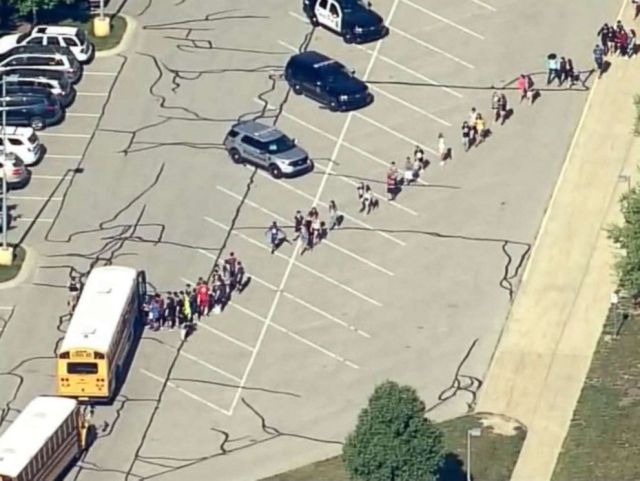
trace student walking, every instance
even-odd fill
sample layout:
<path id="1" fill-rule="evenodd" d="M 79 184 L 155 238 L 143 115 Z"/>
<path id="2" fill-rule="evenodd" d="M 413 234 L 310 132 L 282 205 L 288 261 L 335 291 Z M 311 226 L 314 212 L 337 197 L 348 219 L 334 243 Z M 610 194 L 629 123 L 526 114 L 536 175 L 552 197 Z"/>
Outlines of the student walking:
<path id="1" fill-rule="evenodd" d="M 547 85 L 549 85 L 556 79 L 558 79 L 560 85 L 561 84 L 560 75 L 560 67 L 558 58 L 555 53 L 550 53 L 547 57 L 547 71 L 548 69 Z"/>
<path id="2" fill-rule="evenodd" d="M 499 96 L 498 107 L 498 120 L 500 120 L 500 125 L 504 125 L 507 117 L 508 107 L 508 103 L 506 95 L 502 92 Z"/>
<path id="3" fill-rule="evenodd" d="M 420 163 L 422 169 L 426 169 L 428 165 L 428 162 L 424 155 L 424 150 L 418 145 L 417 144 L 414 150 L 414 161 L 416 161 Z"/>
<path id="4" fill-rule="evenodd" d="M 269 243 L 271 247 L 271 254 L 273 255 L 276 251 L 282 242 L 287 241 L 285 232 L 278 226 L 276 221 L 273 221 L 266 231 L 267 238 Z"/>
<path id="5" fill-rule="evenodd" d="M 491 108 L 494 114 L 494 122 L 498 122 L 500 113 L 499 110 L 500 96 L 497 91 L 494 91 L 492 95 L 491 104 Z"/>
<path id="6" fill-rule="evenodd" d="M 336 202 L 334 200 L 330 200 L 328 207 L 329 213 L 329 230 L 333 230 L 335 228 L 339 226 L 338 223 L 338 210 Z"/>
<path id="7" fill-rule="evenodd" d="M 398 193 L 398 170 L 396 166 L 396 163 L 392 161 L 389 169 L 386 176 L 386 185 L 387 197 L 389 201 L 393 201 L 396 197 Z"/>
<path id="8" fill-rule="evenodd" d="M 209 301 L 209 288 L 206 282 L 200 277 L 196 288 L 197 302 L 197 320 L 199 321 L 202 317 L 208 313 Z"/>
<path id="9" fill-rule="evenodd" d="M 635 55 L 637 47 L 636 45 L 637 39 L 636 33 L 634 29 L 630 29 L 629 32 L 626 49 L 627 55 L 628 58 L 632 58 Z"/>
<path id="10" fill-rule="evenodd" d="M 357 186 L 356 190 L 358 198 L 358 200 L 362 202 L 362 198 L 363 198 L 365 191 L 365 186 L 364 182 L 362 182 Z"/>
<path id="11" fill-rule="evenodd" d="M 448 154 L 449 150 L 446 144 L 444 136 L 441 132 L 438 135 L 438 152 L 440 159 L 440 166 L 444 166 L 448 157 Z"/>
<path id="12" fill-rule="evenodd" d="M 572 88 L 578 81 L 579 83 L 579 74 L 577 75 L 571 58 L 568 58 L 567 61 L 567 73 L 566 73 L 569 84 L 569 88 Z"/>
<path id="13" fill-rule="evenodd" d="M 302 226 L 304 222 L 304 217 L 301 212 L 300 210 L 297 210 L 294 216 L 294 230 L 295 236 L 292 240 L 296 240 L 300 237 Z"/>
<path id="14" fill-rule="evenodd" d="M 466 120 L 462 124 L 461 128 L 462 142 L 465 152 L 469 151 L 470 146 L 471 128 Z"/>
<path id="15" fill-rule="evenodd" d="M 593 54 L 594 62 L 599 73 L 599 77 L 601 77 L 604 71 L 604 48 L 600 45 L 595 45 L 593 50 Z"/>
<path id="16" fill-rule="evenodd" d="M 238 261 L 233 284 L 234 286 L 234 290 L 239 293 L 243 292 L 244 287 L 245 277 L 245 270 L 244 266 L 241 261 Z"/>
<path id="17" fill-rule="evenodd" d="M 559 85 L 561 85 L 568 79 L 567 72 L 567 63 L 566 59 L 563 55 L 560 59 L 559 66 Z"/>
<path id="18" fill-rule="evenodd" d="M 369 215 L 372 211 L 374 209 L 378 207 L 378 200 L 374 197 L 370 187 L 367 183 L 361 203 L 360 212 L 365 212 L 366 215 Z"/>
<path id="19" fill-rule="evenodd" d="M 475 146 L 478 147 L 482 143 L 483 143 L 486 138 L 487 134 L 486 125 L 484 119 L 479 113 L 476 122 L 475 126 L 477 133 L 478 140 Z"/>
<path id="20" fill-rule="evenodd" d="M 609 40 L 611 27 L 606 23 L 598 30 L 597 34 L 599 37 L 601 46 L 605 55 L 609 53 Z"/>

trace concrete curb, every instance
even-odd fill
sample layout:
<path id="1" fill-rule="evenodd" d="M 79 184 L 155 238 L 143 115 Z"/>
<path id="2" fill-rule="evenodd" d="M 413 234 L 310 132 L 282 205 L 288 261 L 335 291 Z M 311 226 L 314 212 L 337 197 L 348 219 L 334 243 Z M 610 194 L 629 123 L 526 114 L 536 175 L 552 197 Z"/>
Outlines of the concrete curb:
<path id="1" fill-rule="evenodd" d="M 20 271 L 16 277 L 6 282 L 0 283 L 0 290 L 4 290 L 14 288 L 25 282 L 32 274 L 37 264 L 38 252 L 25 245 L 20 245 L 25 251 L 25 260 Z"/>
<path id="2" fill-rule="evenodd" d="M 128 48 L 133 38 L 134 33 L 137 29 L 138 24 L 137 20 L 130 16 L 123 14 L 118 15 L 126 20 L 126 27 L 125 32 L 119 44 L 115 47 L 111 49 L 100 51 L 96 51 L 95 56 L 97 58 L 102 58 L 114 56 L 119 54 Z"/>

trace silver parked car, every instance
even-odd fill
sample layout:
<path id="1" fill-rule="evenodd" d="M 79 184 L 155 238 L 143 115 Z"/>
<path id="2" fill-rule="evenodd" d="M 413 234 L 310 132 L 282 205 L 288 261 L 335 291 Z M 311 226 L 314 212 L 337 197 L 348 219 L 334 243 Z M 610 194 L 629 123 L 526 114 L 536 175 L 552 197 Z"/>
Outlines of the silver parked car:
<path id="1" fill-rule="evenodd" d="M 280 178 L 284 176 L 294 176 L 313 170 L 313 163 L 305 150 L 296 145 L 295 139 L 290 138 L 277 128 L 251 120 L 241 122 L 233 126 L 224 139 L 224 145 L 231 159 L 236 163 L 248 162 L 268 170 L 274 178 Z"/>

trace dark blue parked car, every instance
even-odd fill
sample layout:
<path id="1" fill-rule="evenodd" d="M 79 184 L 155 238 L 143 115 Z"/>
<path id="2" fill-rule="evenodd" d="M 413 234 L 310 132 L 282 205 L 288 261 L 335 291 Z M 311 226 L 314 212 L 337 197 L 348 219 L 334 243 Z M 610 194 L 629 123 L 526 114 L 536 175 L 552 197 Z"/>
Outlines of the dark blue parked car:
<path id="1" fill-rule="evenodd" d="M 285 78 L 289 85 L 296 94 L 306 96 L 327 107 L 332 111 L 344 111 L 357 109 L 373 103 L 374 97 L 369 91 L 367 84 L 356 77 L 353 71 L 349 71 L 343 64 L 316 51 L 307 51 L 291 57 L 285 67 Z"/>

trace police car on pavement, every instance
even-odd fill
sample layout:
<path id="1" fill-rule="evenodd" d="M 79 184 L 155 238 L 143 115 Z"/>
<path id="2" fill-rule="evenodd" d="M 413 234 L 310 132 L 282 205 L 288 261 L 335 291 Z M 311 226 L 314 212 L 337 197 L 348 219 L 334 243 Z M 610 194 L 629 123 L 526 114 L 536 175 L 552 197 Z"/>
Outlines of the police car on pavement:
<path id="1" fill-rule="evenodd" d="M 380 39 L 386 36 L 390 30 L 384 24 L 383 18 L 377 13 L 371 9 L 371 3 L 363 0 L 303 0 L 303 9 L 311 24 L 315 26 L 320 25 L 342 36 L 346 43 L 364 43 Z"/>
<path id="2" fill-rule="evenodd" d="M 369 91 L 367 84 L 355 76 L 354 71 L 350 71 L 341 63 L 321 53 L 314 51 L 306 51 L 290 57 L 285 67 L 284 77 L 293 92 L 298 95 L 304 95 L 327 107 L 332 111 L 345 111 L 358 109 L 366 106 L 374 102 L 374 97 Z"/>

